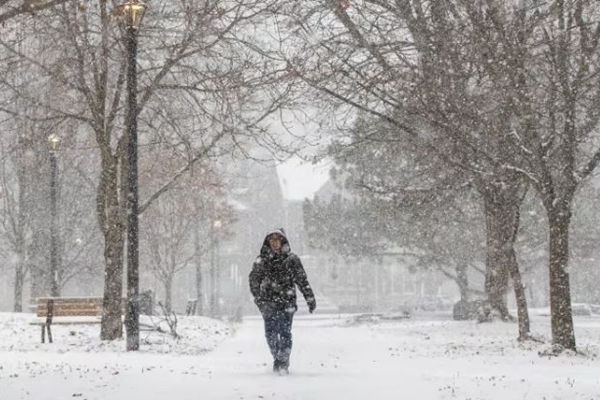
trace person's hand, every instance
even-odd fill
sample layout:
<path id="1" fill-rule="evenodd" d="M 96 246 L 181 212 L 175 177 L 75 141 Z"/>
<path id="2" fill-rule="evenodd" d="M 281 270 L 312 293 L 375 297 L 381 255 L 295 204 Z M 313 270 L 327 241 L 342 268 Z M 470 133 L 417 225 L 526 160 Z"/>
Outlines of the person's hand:
<path id="1" fill-rule="evenodd" d="M 307 302 L 308 308 L 310 313 L 313 313 L 315 311 L 316 307 L 316 300 L 314 299 L 312 299 Z"/>

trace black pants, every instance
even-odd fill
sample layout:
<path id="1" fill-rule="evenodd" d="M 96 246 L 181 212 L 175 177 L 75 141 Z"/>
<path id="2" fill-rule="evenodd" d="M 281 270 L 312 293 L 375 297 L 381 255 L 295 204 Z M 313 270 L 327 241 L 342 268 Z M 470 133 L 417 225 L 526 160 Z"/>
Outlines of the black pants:
<path id="1" fill-rule="evenodd" d="M 277 309 L 270 307 L 265 307 L 262 311 L 265 327 L 265 336 L 274 360 L 287 364 L 289 363 L 289 359 L 292 347 L 292 325 L 294 312 L 289 312 L 285 310 Z"/>

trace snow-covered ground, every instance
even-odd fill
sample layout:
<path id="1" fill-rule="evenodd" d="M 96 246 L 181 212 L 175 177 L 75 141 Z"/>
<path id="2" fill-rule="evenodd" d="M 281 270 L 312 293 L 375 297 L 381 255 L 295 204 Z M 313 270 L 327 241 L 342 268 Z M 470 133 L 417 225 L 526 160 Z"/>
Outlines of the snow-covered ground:
<path id="1" fill-rule="evenodd" d="M 559 357 L 539 356 L 549 345 L 540 343 L 519 344 L 515 341 L 517 325 L 507 323 L 479 324 L 472 322 L 454 322 L 443 316 L 417 316 L 409 320 L 379 320 L 355 321 L 351 318 L 335 316 L 298 316 L 294 322 L 294 346 L 290 376 L 278 376 L 270 372 L 270 357 L 262 334 L 262 320 L 248 317 L 242 324 L 232 326 L 205 318 L 180 317 L 178 331 L 184 337 L 176 343 L 166 334 L 141 335 L 145 340 L 140 353 L 125 353 L 123 341 L 109 344 L 99 342 L 99 326 L 58 326 L 54 328 L 55 344 L 40 344 L 39 328 L 27 325 L 32 316 L 0 313 L 0 400 L 133 399 L 151 400 L 220 399 L 235 400 L 264 399 L 333 400 L 375 399 L 552 400 L 600 400 L 600 317 L 576 317 L 576 333 L 581 354 L 564 354 Z M 548 317 L 535 315 L 532 322 L 534 332 L 545 338 L 549 337 Z"/>

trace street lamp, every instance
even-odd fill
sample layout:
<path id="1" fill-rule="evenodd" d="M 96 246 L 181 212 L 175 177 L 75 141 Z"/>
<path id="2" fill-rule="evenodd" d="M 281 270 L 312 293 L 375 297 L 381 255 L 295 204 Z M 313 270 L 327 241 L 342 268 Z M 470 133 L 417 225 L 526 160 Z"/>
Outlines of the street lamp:
<path id="1" fill-rule="evenodd" d="M 147 7 L 144 3 L 137 0 L 131 0 L 119 6 L 116 11 L 122 16 L 126 33 L 128 69 L 127 78 L 128 105 L 127 112 L 128 162 L 128 182 L 127 209 L 128 215 L 127 236 L 128 240 L 127 255 L 127 308 L 125 320 L 127 339 L 126 348 L 130 351 L 139 349 L 139 305 L 138 301 L 139 289 L 139 259 L 138 216 L 138 188 L 137 147 L 137 100 L 136 96 L 137 88 L 137 33 Z"/>
<path id="2" fill-rule="evenodd" d="M 50 295 L 53 297 L 60 297 L 60 292 L 58 274 L 59 269 L 58 250 L 57 212 L 57 189 L 56 191 L 58 169 L 57 154 L 60 147 L 61 138 L 57 134 L 52 134 L 47 137 L 50 156 L 50 186 L 51 208 L 51 230 L 50 237 L 51 241 L 50 258 Z"/>
<path id="3" fill-rule="evenodd" d="M 145 3 L 137 0 L 131 0 L 117 7 L 117 14 L 121 14 L 125 27 L 129 30 L 137 31 L 140 25 L 144 15 L 147 7 Z"/>

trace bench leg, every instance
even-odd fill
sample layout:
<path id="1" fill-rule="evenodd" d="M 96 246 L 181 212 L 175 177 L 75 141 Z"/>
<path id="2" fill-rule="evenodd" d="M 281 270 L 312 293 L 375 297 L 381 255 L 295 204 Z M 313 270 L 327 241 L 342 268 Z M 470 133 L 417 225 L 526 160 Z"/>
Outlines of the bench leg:
<path id="1" fill-rule="evenodd" d="M 45 325 L 41 325 L 41 342 L 42 344 L 45 343 Z"/>
<path id="2" fill-rule="evenodd" d="M 48 337 L 49 343 L 53 343 L 51 329 L 51 325 L 49 324 L 47 325 Z"/>

